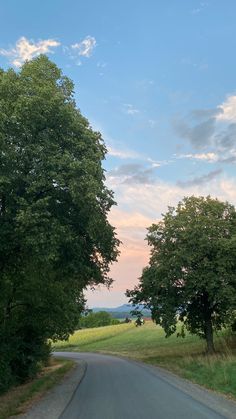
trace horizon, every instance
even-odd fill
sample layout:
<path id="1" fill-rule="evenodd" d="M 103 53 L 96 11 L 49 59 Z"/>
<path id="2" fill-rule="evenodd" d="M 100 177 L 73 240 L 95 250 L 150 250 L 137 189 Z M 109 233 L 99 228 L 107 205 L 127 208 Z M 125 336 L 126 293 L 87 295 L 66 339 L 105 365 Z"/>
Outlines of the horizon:
<path id="1" fill-rule="evenodd" d="M 132 304 L 127 304 L 125 303 L 118 306 L 97 306 L 91 307 L 92 309 L 95 308 L 102 308 L 111 309 L 120 307 L 129 305 L 132 306 Z"/>
<path id="2" fill-rule="evenodd" d="M 124 294 L 127 288 L 133 288 L 148 262 L 150 250 L 145 239 L 147 228 L 159 219 L 169 206 L 174 206 L 186 195 L 209 195 L 236 205 L 236 91 L 234 45 L 236 34 L 235 19 L 236 3 L 231 0 L 225 4 L 218 0 L 205 2 L 194 0 L 159 2 L 150 0 L 148 7 L 142 2 L 135 1 L 114 3 L 107 0 L 101 0 L 98 4 L 73 2 L 69 6 L 66 1 L 37 2 L 23 1 L 3 2 L 1 9 L 0 67 L 19 69 L 25 60 L 33 58 L 41 53 L 47 54 L 75 84 L 75 100 L 82 113 L 89 121 L 93 129 L 101 132 L 108 151 L 104 165 L 107 186 L 113 190 L 117 204 L 109 215 L 110 223 L 115 226 L 119 238 L 123 243 L 120 248 L 121 255 L 111 269 L 111 275 L 114 281 L 110 291 L 101 286 L 95 291 L 86 292 L 89 307 L 115 307 L 129 303 Z"/>

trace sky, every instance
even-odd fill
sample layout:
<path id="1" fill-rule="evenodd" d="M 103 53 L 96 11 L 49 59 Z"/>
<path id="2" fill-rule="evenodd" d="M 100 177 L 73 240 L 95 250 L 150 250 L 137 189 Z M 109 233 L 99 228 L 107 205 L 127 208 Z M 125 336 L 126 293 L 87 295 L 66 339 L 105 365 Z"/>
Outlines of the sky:
<path id="1" fill-rule="evenodd" d="M 101 132 L 108 151 L 104 166 L 107 186 L 114 191 L 117 204 L 109 215 L 109 220 L 113 224 L 122 243 L 118 262 L 111 267 L 111 274 L 114 282 L 110 291 L 103 288 L 86 292 L 89 307 L 114 307 L 127 302 L 125 290 L 137 284 L 143 268 L 148 264 L 150 250 L 145 239 L 147 227 L 161 219 L 169 206 L 174 206 L 185 196 L 193 195 L 212 196 L 236 205 L 236 6 L 235 0 L 210 0 L 206 1 L 190 0 L 92 0 L 83 1 L 77 0 L 0 0 L 0 67 L 20 69 L 23 62 L 45 52 L 74 82 L 76 103 L 93 128 Z"/>

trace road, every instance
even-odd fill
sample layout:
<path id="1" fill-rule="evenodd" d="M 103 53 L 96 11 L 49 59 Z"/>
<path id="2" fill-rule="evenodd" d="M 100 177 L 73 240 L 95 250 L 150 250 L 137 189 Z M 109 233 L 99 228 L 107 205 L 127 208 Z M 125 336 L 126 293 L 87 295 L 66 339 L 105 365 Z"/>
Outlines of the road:
<path id="1" fill-rule="evenodd" d="M 89 353 L 76 353 L 62 352 L 55 355 L 85 361 L 87 366 L 83 379 L 75 391 L 72 398 L 59 419 L 185 419 L 209 419 L 236 418 L 236 404 L 203 389 L 164 371 L 164 370 L 116 357 Z"/>

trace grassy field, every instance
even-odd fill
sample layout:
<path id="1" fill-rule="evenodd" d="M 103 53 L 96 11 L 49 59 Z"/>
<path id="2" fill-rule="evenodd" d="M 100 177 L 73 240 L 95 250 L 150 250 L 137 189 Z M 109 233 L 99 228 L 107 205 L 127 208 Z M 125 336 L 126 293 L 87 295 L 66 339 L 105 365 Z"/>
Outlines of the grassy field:
<path id="1" fill-rule="evenodd" d="M 0 419 L 5 419 L 19 414 L 25 412 L 26 409 L 30 407 L 32 403 L 39 399 L 45 392 L 51 388 L 61 380 L 65 375 L 68 371 L 72 369 L 75 363 L 69 360 L 56 359 L 52 359 L 50 364 L 48 367 L 44 368 L 37 378 L 23 385 L 12 388 L 6 393 L 0 397 Z"/>
<path id="2" fill-rule="evenodd" d="M 236 342 L 226 336 L 220 335 L 215 339 L 217 352 L 215 356 L 209 357 L 205 355 L 205 343 L 197 337 L 189 335 L 184 339 L 173 336 L 166 339 L 161 328 L 156 326 L 149 320 L 143 327 L 136 328 L 134 324 L 123 324 L 93 329 L 86 329 L 75 332 L 70 338 L 68 342 L 57 342 L 54 347 L 55 350 L 80 351 L 91 351 L 124 356 L 163 367 L 181 376 L 213 390 L 221 392 L 236 399 Z"/>

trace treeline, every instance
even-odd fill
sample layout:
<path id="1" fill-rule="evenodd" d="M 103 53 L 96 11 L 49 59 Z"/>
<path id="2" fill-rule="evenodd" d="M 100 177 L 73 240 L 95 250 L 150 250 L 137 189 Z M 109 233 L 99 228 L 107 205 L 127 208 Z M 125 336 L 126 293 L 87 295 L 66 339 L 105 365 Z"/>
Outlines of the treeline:
<path id="1" fill-rule="evenodd" d="M 78 328 L 95 328 L 104 326 L 120 324 L 120 321 L 112 317 L 113 316 L 109 313 L 104 311 L 100 311 L 100 312 L 93 313 L 95 312 L 90 312 L 87 314 L 81 317 L 78 324 Z"/>
<path id="2" fill-rule="evenodd" d="M 131 311 L 123 312 L 115 312 L 111 311 L 110 313 L 113 318 L 116 319 L 123 319 L 128 318 L 137 317 L 134 315 L 132 315 L 132 309 Z M 142 316 L 147 317 L 145 318 L 151 317 L 150 312 L 151 311 L 143 310 L 142 311 Z"/>
<path id="3" fill-rule="evenodd" d="M 108 223 L 107 214 L 114 203 L 112 191 L 108 190 L 104 183 L 105 178 L 102 164 L 106 151 L 101 135 L 93 130 L 77 108 L 73 96 L 73 83 L 45 56 L 41 56 L 36 59 L 25 63 L 17 73 L 12 68 L 6 71 L 0 70 L 0 288 L 0 392 L 6 390 L 10 385 L 20 383 L 35 375 L 42 363 L 47 361 L 50 351 L 49 340 L 66 339 L 77 327 L 80 314 L 84 309 L 84 288 L 100 284 L 110 284 L 109 271 L 110 262 L 116 261 L 118 242 L 113 227 Z"/>

